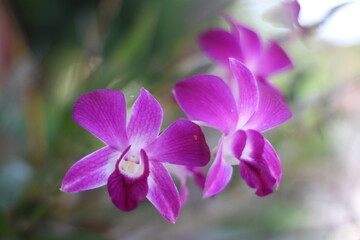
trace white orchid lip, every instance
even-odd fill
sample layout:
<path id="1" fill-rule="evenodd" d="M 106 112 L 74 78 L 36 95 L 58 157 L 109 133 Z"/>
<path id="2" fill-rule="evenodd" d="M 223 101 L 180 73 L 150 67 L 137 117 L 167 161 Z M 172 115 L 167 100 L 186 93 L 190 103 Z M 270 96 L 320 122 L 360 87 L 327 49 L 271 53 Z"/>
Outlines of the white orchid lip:
<path id="1" fill-rule="evenodd" d="M 137 154 L 127 153 L 120 161 L 118 165 L 118 168 L 121 173 L 133 178 L 137 178 L 141 176 L 144 172 L 144 163 L 145 162 L 141 161 L 139 154 Z"/>

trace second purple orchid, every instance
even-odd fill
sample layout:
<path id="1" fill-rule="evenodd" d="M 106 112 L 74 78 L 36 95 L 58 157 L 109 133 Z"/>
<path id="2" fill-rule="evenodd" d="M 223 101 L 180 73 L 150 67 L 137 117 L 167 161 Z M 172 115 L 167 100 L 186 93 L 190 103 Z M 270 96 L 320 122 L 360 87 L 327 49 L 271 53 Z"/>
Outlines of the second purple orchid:
<path id="1" fill-rule="evenodd" d="M 291 117 L 291 112 L 281 100 L 261 82 L 257 81 L 252 73 L 241 63 L 237 59 L 230 58 L 229 65 L 237 84 L 237 90 L 233 92 L 222 79 L 212 75 L 200 75 L 187 78 L 177 83 L 174 88 L 174 92 L 177 102 L 181 108 L 191 120 L 200 122 L 205 125 L 220 130 L 223 134 L 217 147 L 217 154 L 207 176 L 204 193 L 204 197 L 211 197 L 222 191 L 230 181 L 233 169 L 231 165 L 240 165 L 239 172 L 249 187 L 256 189 L 256 195 L 265 196 L 273 192 L 273 186 L 278 187 L 280 183 L 282 172 L 279 158 L 271 144 L 261 133 L 282 123 Z"/>

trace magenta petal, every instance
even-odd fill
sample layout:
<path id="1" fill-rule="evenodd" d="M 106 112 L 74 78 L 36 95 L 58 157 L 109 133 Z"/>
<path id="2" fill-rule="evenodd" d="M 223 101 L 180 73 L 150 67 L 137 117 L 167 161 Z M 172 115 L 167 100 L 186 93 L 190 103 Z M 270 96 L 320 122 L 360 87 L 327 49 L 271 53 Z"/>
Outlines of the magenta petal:
<path id="1" fill-rule="evenodd" d="M 204 173 L 204 169 L 200 167 L 186 167 L 186 170 L 191 173 L 192 176 L 196 184 L 199 188 L 204 189 L 205 185 L 205 183 L 206 177 Z"/>
<path id="2" fill-rule="evenodd" d="M 266 141 L 262 134 L 254 130 L 247 130 L 246 133 L 247 137 L 246 144 L 241 157 L 240 169 L 240 174 L 249 187 L 257 189 L 256 194 L 259 196 L 264 196 L 269 194 L 273 192 L 273 186 L 277 184 L 277 179 L 276 174 L 278 174 L 278 166 L 275 157 L 277 156 L 270 143 Z"/>
<path id="3" fill-rule="evenodd" d="M 149 143 L 153 141 L 158 135 L 161 127 L 163 115 L 162 109 L 160 105 L 157 101 L 146 89 L 142 88 L 140 92 L 140 95 L 135 102 L 132 109 L 132 113 L 127 127 L 127 131 L 128 137 L 133 149 L 138 150 L 144 147 Z"/>
<path id="4" fill-rule="evenodd" d="M 263 157 L 265 161 L 266 161 L 270 171 L 271 175 L 275 178 L 276 182 L 275 184 L 277 188 L 279 187 L 282 175 L 282 169 L 280 159 L 275 150 L 269 141 L 265 139 L 265 143 Z"/>
<path id="5" fill-rule="evenodd" d="M 273 192 L 273 187 L 276 182 L 275 178 L 272 176 L 266 163 L 263 159 L 250 160 L 252 161 L 245 160 L 241 160 L 239 171 L 241 176 L 249 187 L 257 189 L 256 194 L 261 197 L 265 196 Z"/>
<path id="6" fill-rule="evenodd" d="M 165 219 L 175 224 L 175 222 L 179 214 L 180 208 L 180 201 L 179 194 L 173 181 L 169 173 L 161 163 L 154 162 L 150 162 L 150 174 L 148 180 L 149 189 L 147 196 L 148 200 L 153 204 Z"/>
<path id="7" fill-rule="evenodd" d="M 126 211 L 130 211 L 134 209 L 138 206 L 138 202 L 144 200 L 148 192 L 148 186 L 147 179 L 149 175 L 149 162 L 145 152 L 142 149 L 141 154 L 141 161 L 143 161 L 144 167 L 144 171 L 142 175 L 136 178 L 133 178 L 121 172 L 117 166 L 115 170 L 108 179 L 107 185 L 109 194 L 112 201 L 115 206 L 121 210 Z M 124 162 L 124 159 L 119 160 Z"/>
<path id="8" fill-rule="evenodd" d="M 259 104 L 257 110 L 247 123 L 245 124 L 244 128 L 249 129 L 254 129 L 260 132 L 265 131 L 274 127 L 288 120 L 292 116 L 291 112 L 284 102 L 277 97 L 271 90 L 262 83 L 258 81 L 259 91 Z"/>
<path id="9" fill-rule="evenodd" d="M 220 130 L 226 134 L 231 130 L 235 128 L 238 117 L 235 100 L 230 89 L 223 80 L 215 76 L 209 75 L 198 75 L 183 80 L 175 84 L 174 91 L 175 97 L 180 107 L 191 120 L 199 121 Z"/>
<path id="10" fill-rule="evenodd" d="M 245 131 L 241 130 L 238 130 L 233 134 L 231 142 L 231 149 L 233 154 L 235 158 L 240 159 L 241 156 L 243 152 L 246 142 L 246 135 Z"/>
<path id="11" fill-rule="evenodd" d="M 189 193 L 187 186 L 187 181 L 188 177 L 192 177 L 194 180 L 197 186 L 203 190 L 204 189 L 205 181 L 206 177 L 203 171 L 203 168 L 199 167 L 188 167 L 173 165 L 169 165 L 167 169 L 171 172 L 175 174 L 175 176 L 179 179 L 180 183 L 180 202 L 182 207 L 187 201 Z"/>
<path id="12" fill-rule="evenodd" d="M 254 113 L 257 107 L 259 96 L 258 88 L 256 79 L 247 67 L 242 64 L 242 63 L 235 59 L 229 59 L 230 68 L 238 84 L 238 97 L 237 102 L 238 108 L 239 118 L 237 126 L 240 127 L 244 125 L 250 118 Z"/>
<path id="13" fill-rule="evenodd" d="M 151 161 L 165 162 L 173 164 L 192 166 L 204 166 L 210 161 L 210 151 L 208 146 L 206 143 L 205 138 L 200 127 L 190 121 L 183 119 L 181 119 L 176 121 L 167 128 L 155 141 L 145 148 Z"/>
<path id="14" fill-rule="evenodd" d="M 233 170 L 232 166 L 225 162 L 222 155 L 223 150 L 222 149 L 222 144 L 220 144 L 216 157 L 212 165 L 209 170 L 205 184 L 204 195 L 204 197 L 208 198 L 213 196 L 221 192 L 228 184 L 231 178 Z"/>
<path id="15" fill-rule="evenodd" d="M 209 57 L 222 64 L 228 67 L 228 58 L 233 57 L 231 58 L 242 59 L 241 50 L 236 38 L 230 33 L 222 29 L 214 29 L 206 32 L 200 35 L 198 39 L 200 45 L 203 50 Z"/>
<path id="16" fill-rule="evenodd" d="M 105 147 L 90 154 L 83 158 L 73 165 L 70 169 L 66 174 L 62 182 L 61 191 L 66 192 L 77 192 L 96 188 L 102 186 L 106 184 L 108 178 L 115 167 L 116 161 L 120 158 L 121 153 L 109 147 Z"/>
<path id="17" fill-rule="evenodd" d="M 262 134 L 257 131 L 250 129 L 246 131 L 246 134 L 247 138 L 246 142 L 241 158 L 250 159 L 255 159 L 262 158 L 262 155 L 264 151 L 265 139 Z"/>
<path id="18" fill-rule="evenodd" d="M 186 168 L 183 166 L 179 166 L 173 165 L 171 166 L 174 171 L 175 175 L 177 176 L 180 181 L 180 186 L 181 184 L 180 191 L 180 206 L 182 206 L 186 203 L 189 193 L 187 186 L 187 177 Z"/>
<path id="19" fill-rule="evenodd" d="M 287 100 L 285 95 L 281 92 L 281 90 L 277 88 L 274 84 L 270 83 L 266 78 L 258 76 L 257 79 L 257 80 L 261 82 L 275 94 L 279 99 L 280 100 L 285 103 L 286 103 Z"/>
<path id="20" fill-rule="evenodd" d="M 180 193 L 180 206 L 183 206 L 187 201 L 189 193 L 188 189 L 186 183 L 187 185 L 187 179 L 186 177 L 184 182 L 181 182 Z"/>
<path id="21" fill-rule="evenodd" d="M 289 57 L 281 47 L 274 41 L 269 41 L 269 42 L 266 48 L 263 52 L 260 60 L 258 65 L 257 72 L 260 76 L 268 76 L 288 70 L 293 68 L 293 66 L 292 62 Z"/>
<path id="22" fill-rule="evenodd" d="M 187 201 L 187 200 L 189 193 L 187 186 L 187 175 L 186 168 L 183 166 L 168 164 L 167 163 L 166 168 L 170 173 L 172 175 L 173 175 L 179 180 L 180 184 L 180 206 L 183 206 Z"/>
<path id="23" fill-rule="evenodd" d="M 126 123 L 126 105 L 123 93 L 113 90 L 95 90 L 95 91 L 82 95 L 75 104 L 73 112 L 73 120 L 76 122 L 108 145 L 122 151 L 128 144 L 125 127 Z"/>
<path id="24" fill-rule="evenodd" d="M 254 31 L 247 27 L 239 23 L 228 17 L 227 16 L 227 20 L 231 26 L 232 32 L 234 36 L 238 39 L 238 43 L 240 46 L 241 50 L 243 54 L 243 62 L 247 65 L 253 66 L 254 64 L 259 58 L 262 48 L 261 41 L 259 37 Z"/>

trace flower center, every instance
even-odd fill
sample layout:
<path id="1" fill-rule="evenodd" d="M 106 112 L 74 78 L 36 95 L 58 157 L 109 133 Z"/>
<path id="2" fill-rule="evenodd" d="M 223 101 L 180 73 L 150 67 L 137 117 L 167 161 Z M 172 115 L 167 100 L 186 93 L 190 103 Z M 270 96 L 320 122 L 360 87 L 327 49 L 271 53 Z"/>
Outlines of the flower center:
<path id="1" fill-rule="evenodd" d="M 129 152 L 121 159 L 118 165 L 119 171 L 124 174 L 128 176 L 133 178 L 140 177 L 144 172 L 144 164 L 142 160 L 141 159 L 139 154 L 134 154 Z"/>

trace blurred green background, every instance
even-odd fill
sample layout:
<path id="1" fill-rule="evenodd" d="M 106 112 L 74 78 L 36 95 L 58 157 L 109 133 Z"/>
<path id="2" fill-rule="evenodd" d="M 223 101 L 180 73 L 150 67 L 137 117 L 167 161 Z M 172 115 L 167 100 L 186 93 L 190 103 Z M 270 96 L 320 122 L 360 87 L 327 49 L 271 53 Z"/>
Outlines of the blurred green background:
<path id="1" fill-rule="evenodd" d="M 283 1 L 181 0 L 2 0 L 0 5 L 0 240 L 35 239 L 116 239 L 127 240 L 146 239 L 203 240 L 238 239 L 289 240 L 294 239 L 359 240 L 360 236 L 360 45 L 336 46 L 318 37 L 319 23 L 302 28 L 290 28 L 279 17 Z M 143 85 L 159 100 L 164 110 L 165 117 L 163 128 L 183 115 L 171 97 L 172 85 L 183 78 L 195 74 L 216 73 L 213 63 L 200 51 L 196 40 L 199 33 L 211 27 L 227 26 L 219 16 L 226 13 L 256 29 L 264 39 L 277 39 L 287 51 L 296 66 L 293 71 L 277 76 L 273 80 L 285 93 L 294 115 L 287 123 L 266 133 L 282 160 L 284 176 L 279 191 L 266 198 L 258 198 L 252 189 L 247 188 L 236 173 L 229 187 L 220 195 L 212 199 L 203 200 L 199 189 L 190 181 L 190 197 L 175 225 L 166 222 L 148 202 L 144 201 L 134 212 L 121 212 L 112 205 L 105 188 L 73 194 L 59 192 L 62 178 L 71 165 L 84 156 L 101 147 L 102 143 L 71 120 L 72 106 L 80 95 L 95 89 L 106 88 L 121 90 L 126 94 L 129 107 Z M 211 148 L 216 143 L 214 130 L 205 129 Z M 270 2 L 274 6 L 263 12 Z M 357 26 L 344 26 L 358 31 Z"/>

